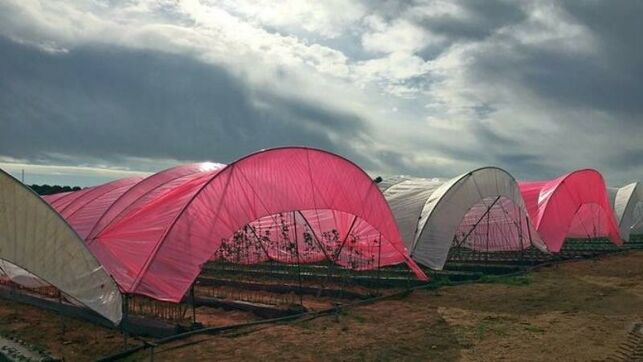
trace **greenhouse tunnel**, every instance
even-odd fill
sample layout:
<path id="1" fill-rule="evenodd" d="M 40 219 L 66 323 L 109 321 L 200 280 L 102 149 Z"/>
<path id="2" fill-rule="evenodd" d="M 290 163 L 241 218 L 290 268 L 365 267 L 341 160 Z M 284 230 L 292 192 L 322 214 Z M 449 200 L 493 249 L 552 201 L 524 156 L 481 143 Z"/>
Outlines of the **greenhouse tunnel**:
<path id="1" fill-rule="evenodd" d="M 286 263 L 311 263 L 326 259 L 347 268 L 362 270 L 402 263 L 406 263 L 420 279 L 427 280 L 426 275 L 409 257 L 390 209 L 376 185 L 363 170 L 348 160 L 328 152 L 304 147 L 285 147 L 253 153 L 228 165 L 205 163 L 180 166 L 143 178 L 124 179 L 52 199 L 52 204 L 85 239 L 88 246 L 114 278 L 125 293 L 144 295 L 163 301 L 179 302 L 197 277 L 204 263 L 217 258 L 240 263 L 257 263 L 270 260 Z"/>
<path id="2" fill-rule="evenodd" d="M 615 216 L 610 205 L 608 192 L 602 176 L 598 171 L 590 169 L 583 169 L 566 174 L 552 180 L 520 182 L 520 188 L 530 215 L 540 236 L 551 252 L 560 252 L 566 237 L 594 238 L 607 237 L 616 245 L 622 244 Z"/>
<path id="3" fill-rule="evenodd" d="M 396 177 L 392 180 L 385 178 L 379 184 L 393 211 L 408 249 L 412 258 L 422 264 L 436 270 L 442 269 L 449 258 L 449 253 L 452 248 L 464 248 L 485 253 L 526 249 L 533 246 L 543 250 L 547 250 L 532 225 L 521 196 L 517 182 L 509 173 L 497 167 L 483 167 L 448 180 Z"/>

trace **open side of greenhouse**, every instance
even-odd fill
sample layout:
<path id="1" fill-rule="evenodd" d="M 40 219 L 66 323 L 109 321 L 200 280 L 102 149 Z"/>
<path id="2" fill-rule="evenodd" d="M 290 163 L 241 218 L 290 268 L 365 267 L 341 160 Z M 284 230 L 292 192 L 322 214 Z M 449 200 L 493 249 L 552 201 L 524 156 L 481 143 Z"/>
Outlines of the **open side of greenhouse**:
<path id="1" fill-rule="evenodd" d="M 602 176 L 597 170 L 583 169 L 566 174 L 552 180 L 540 181 L 520 182 L 520 188 L 530 215 L 540 236 L 551 252 L 559 252 L 562 247 L 566 237 L 573 237 L 592 238 L 607 237 L 616 245 L 622 244 L 617 221 L 610 205 L 608 192 Z"/>
<path id="2" fill-rule="evenodd" d="M 271 260 L 287 263 L 301 263 L 327 260 L 352 269 L 371 269 L 406 262 L 421 280 L 427 277 L 409 257 L 390 209 L 376 185 L 364 171 L 350 161 L 328 152 L 302 147 L 288 147 L 263 151 L 247 156 L 227 166 L 208 163 L 180 166 L 148 177 L 142 180 L 134 178 L 119 180 L 94 188 L 82 190 L 54 200 L 52 204 L 86 240 L 87 245 L 118 283 L 123 292 L 148 296 L 158 300 L 180 302 L 208 260 L 217 259 L 248 264 Z"/>
<path id="3" fill-rule="evenodd" d="M 412 258 L 425 266 L 439 270 L 443 268 L 449 257 L 449 252 L 453 247 L 485 252 L 510 251 L 520 250 L 535 246 L 542 250 L 546 249 L 531 223 L 516 180 L 504 170 L 494 167 L 485 167 L 464 174 L 446 181 L 435 179 L 405 178 L 397 177 L 393 181 L 385 179 L 380 182 L 380 186 L 396 218 L 404 240 Z"/>
<path id="4" fill-rule="evenodd" d="M 49 285 L 54 287 L 67 298 L 83 305 L 117 325 L 122 318 L 121 295 L 115 282 L 88 249 L 80 237 L 55 210 L 30 189 L 0 169 L 0 254 L 2 274 L 12 281 L 34 287 Z"/>

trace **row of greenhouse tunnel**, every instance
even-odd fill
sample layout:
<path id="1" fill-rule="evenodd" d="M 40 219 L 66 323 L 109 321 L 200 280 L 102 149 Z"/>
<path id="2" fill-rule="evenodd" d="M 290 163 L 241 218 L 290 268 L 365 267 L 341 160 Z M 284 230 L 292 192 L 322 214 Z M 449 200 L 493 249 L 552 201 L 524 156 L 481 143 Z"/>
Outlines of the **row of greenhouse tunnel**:
<path id="1" fill-rule="evenodd" d="M 580 169 L 550 180 L 518 181 L 509 172 L 496 167 L 482 167 L 450 179 L 369 175 L 352 161 L 326 151 L 303 147 L 284 147 L 256 152 L 229 164 L 201 163 L 181 165 L 144 177 L 131 177 L 84 189 L 41 197 L 4 171 L 0 172 L 0 277 L 28 287 L 53 286 L 73 303 L 88 308 L 118 326 L 123 316 L 123 296 L 138 295 L 164 302 L 181 303 L 207 262 L 219 259 L 231 264 L 254 265 L 270 261 L 285 264 L 313 264 L 327 261 L 341 268 L 364 272 L 404 264 L 418 280 L 427 281 L 432 270 L 442 270 L 458 249 L 468 252 L 501 253 L 536 249 L 544 254 L 558 254 L 569 239 L 605 239 L 618 246 L 628 243 L 634 235 L 643 234 L 643 189 L 638 181 L 621 187 L 608 187 L 598 170 Z"/>

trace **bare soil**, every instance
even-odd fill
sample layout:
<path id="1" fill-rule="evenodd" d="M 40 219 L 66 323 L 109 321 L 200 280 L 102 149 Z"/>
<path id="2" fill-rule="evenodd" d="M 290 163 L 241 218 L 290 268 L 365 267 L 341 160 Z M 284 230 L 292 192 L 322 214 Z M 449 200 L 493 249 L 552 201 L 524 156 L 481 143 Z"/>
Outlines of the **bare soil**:
<path id="1" fill-rule="evenodd" d="M 537 361 L 572 361 L 603 360 L 615 354 L 633 324 L 643 321 L 643 251 L 578 262 L 572 262 L 541 268 L 525 276 L 494 278 L 489 282 L 441 288 L 433 291 L 416 291 L 404 299 L 382 301 L 348 310 L 336 316 L 327 316 L 285 324 L 263 326 L 216 336 L 197 336 L 158 347 L 153 359 L 164 361 L 186 360 L 407 360 L 470 361 L 522 360 Z M 34 308 L 0 300 L 0 332 L 9 331 L 68 360 L 86 360 L 121 349 L 123 341 L 119 333 Z M 129 358 L 133 360 L 149 360 L 149 350 Z M 233 315 L 230 321 L 250 319 L 247 315 Z M 211 322 L 219 323 L 228 321 L 218 317 Z M 66 326 L 64 335 L 61 330 L 63 319 Z"/>

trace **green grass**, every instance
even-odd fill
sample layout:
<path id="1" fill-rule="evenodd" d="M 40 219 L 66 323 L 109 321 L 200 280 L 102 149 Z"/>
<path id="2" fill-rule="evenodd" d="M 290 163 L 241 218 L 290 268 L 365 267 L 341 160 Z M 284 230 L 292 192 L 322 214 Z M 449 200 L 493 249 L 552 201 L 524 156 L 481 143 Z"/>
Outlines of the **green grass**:
<path id="1" fill-rule="evenodd" d="M 508 326 L 505 321 L 501 320 L 491 319 L 486 319 L 479 322 L 474 328 L 474 333 L 477 339 L 483 339 L 487 333 L 492 333 L 498 336 L 504 336 L 508 335 Z"/>
<path id="2" fill-rule="evenodd" d="M 525 326 L 525 330 L 526 330 L 533 333 L 544 333 L 545 331 L 545 330 L 537 326 L 533 325 L 530 324 L 530 325 Z"/>

